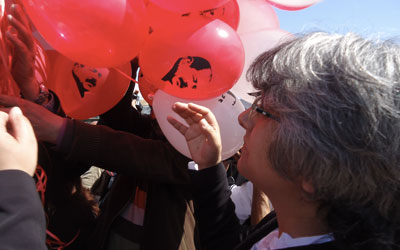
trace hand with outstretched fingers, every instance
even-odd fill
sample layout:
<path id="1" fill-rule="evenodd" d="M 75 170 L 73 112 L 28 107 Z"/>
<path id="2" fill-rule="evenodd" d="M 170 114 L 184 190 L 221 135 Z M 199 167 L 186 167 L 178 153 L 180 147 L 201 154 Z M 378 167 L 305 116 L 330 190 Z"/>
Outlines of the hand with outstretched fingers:
<path id="1" fill-rule="evenodd" d="M 8 112 L 11 107 L 18 106 L 29 120 L 33 126 L 37 139 L 55 144 L 56 144 L 58 136 L 61 130 L 64 120 L 64 118 L 54 114 L 42 106 L 30 101 L 16 97 L 4 95 L 0 95 L 0 105 L 5 108 L 0 108 L 1 111 Z"/>
<path id="2" fill-rule="evenodd" d="M 25 172 L 31 176 L 34 174 L 37 164 L 38 145 L 31 125 L 29 121 L 22 113 L 18 107 L 13 107 L 8 114 L 0 111 L 0 170 L 20 170 Z"/>
<path id="3" fill-rule="evenodd" d="M 11 11 L 8 16 L 8 20 L 11 27 L 18 33 L 14 34 L 9 29 L 6 33 L 6 36 L 14 47 L 14 53 L 12 59 L 12 76 L 19 87 L 24 98 L 28 100 L 33 101 L 37 99 L 39 95 L 39 84 L 35 78 L 35 68 L 36 46 L 29 24 L 29 20 L 24 11 L 18 4 L 13 4 L 11 7 Z"/>
<path id="4" fill-rule="evenodd" d="M 192 103 L 187 104 L 178 102 L 173 105 L 172 109 L 181 117 L 186 121 L 189 126 L 183 124 L 170 116 L 167 118 L 170 124 L 176 128 L 186 139 L 190 153 L 194 162 L 198 164 L 200 170 L 202 169 L 217 165 L 221 160 L 222 147 L 219 127 L 216 119 L 213 113 L 208 108 Z"/>

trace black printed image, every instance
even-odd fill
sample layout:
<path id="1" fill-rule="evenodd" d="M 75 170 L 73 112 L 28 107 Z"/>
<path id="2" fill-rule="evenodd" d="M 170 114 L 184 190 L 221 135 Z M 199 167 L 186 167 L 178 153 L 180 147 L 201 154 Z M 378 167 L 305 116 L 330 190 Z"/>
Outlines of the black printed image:
<path id="1" fill-rule="evenodd" d="M 177 60 L 172 68 L 162 79 L 164 81 L 168 81 L 173 85 L 182 88 L 189 88 L 196 89 L 198 85 L 203 85 L 211 82 L 212 78 L 212 71 L 210 63 L 206 59 L 199 57 L 195 57 L 190 56 L 186 57 L 182 57 Z"/>
<path id="2" fill-rule="evenodd" d="M 102 74 L 95 69 L 93 68 L 86 67 L 85 65 L 77 63 L 74 63 L 74 66 L 72 70 L 72 75 L 77 85 L 79 92 L 80 96 L 83 98 L 85 94 L 85 92 L 93 90 L 96 87 L 98 79 L 102 77 Z"/>
<path id="3" fill-rule="evenodd" d="M 233 107 L 236 103 L 236 97 L 231 91 L 227 91 L 226 93 L 221 95 L 221 97 L 217 100 L 221 103 L 223 103 L 225 100 L 227 96 L 231 96 L 233 98 L 232 105 Z"/>

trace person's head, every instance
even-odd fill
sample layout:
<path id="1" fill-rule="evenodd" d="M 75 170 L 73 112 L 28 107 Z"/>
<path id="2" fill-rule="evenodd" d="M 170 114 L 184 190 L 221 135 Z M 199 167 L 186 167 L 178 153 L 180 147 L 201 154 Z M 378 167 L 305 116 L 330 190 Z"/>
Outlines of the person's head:
<path id="1" fill-rule="evenodd" d="M 258 172 L 257 168 L 264 168 L 260 161 L 266 162 L 271 169 L 280 177 L 288 181 L 306 183 L 308 188 L 300 185 L 308 199 L 330 207 L 340 204 L 344 206 L 366 208 L 379 214 L 385 219 L 399 220 L 399 205 L 398 201 L 400 174 L 400 46 L 390 42 L 371 42 L 353 34 L 342 35 L 320 33 L 316 33 L 296 38 L 260 55 L 253 63 L 246 76 L 263 95 L 258 106 L 271 113 L 275 120 L 254 111 L 254 116 L 250 121 L 247 116 L 250 111 L 246 111 L 238 118 L 247 131 L 244 148 L 248 151 L 255 151 L 262 155 L 251 155 L 258 159 L 258 167 L 256 158 L 239 162 L 239 168 L 250 180 Z M 246 145 L 246 139 L 259 129 L 258 149 L 256 144 Z M 256 124 L 263 123 L 264 129 Z"/>

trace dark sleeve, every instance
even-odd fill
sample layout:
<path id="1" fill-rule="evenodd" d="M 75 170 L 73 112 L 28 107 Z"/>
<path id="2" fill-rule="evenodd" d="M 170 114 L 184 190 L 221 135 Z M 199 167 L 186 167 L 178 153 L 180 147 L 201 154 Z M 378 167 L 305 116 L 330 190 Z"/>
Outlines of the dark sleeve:
<path id="1" fill-rule="evenodd" d="M 68 146 L 63 144 L 70 140 L 63 140 L 59 148 L 66 154 L 66 160 L 93 165 L 115 172 L 138 177 L 143 179 L 152 180 L 162 183 L 181 184 L 185 184 L 189 183 L 189 177 L 187 167 L 189 159 L 178 152 L 167 142 L 160 140 L 148 139 L 144 139 L 131 133 L 114 130 L 105 126 L 87 124 L 76 120 L 68 121 L 65 135 L 71 139 Z"/>
<path id="2" fill-rule="evenodd" d="M 43 250 L 47 249 L 45 242 L 46 233 L 45 232 L 45 217 L 42 205 L 35 187 L 34 179 L 22 171 L 16 170 L 5 170 L 0 172 L 0 248 L 9 250 L 18 249 Z"/>
<path id="3" fill-rule="evenodd" d="M 135 84 L 131 83 L 124 97 L 120 101 L 120 102 L 111 109 L 105 113 L 101 115 L 97 125 L 105 125 L 116 130 L 124 131 L 133 133 L 137 135 L 141 135 L 141 132 L 147 132 L 150 127 L 145 125 L 147 124 L 143 124 L 140 112 L 133 108 L 131 104 L 132 100 L 132 94 Z"/>
<path id="4" fill-rule="evenodd" d="M 119 101 L 120 102 L 108 111 L 101 115 L 99 120 L 98 125 L 105 125 L 113 129 L 132 133 L 143 137 L 148 134 L 150 127 L 148 121 L 142 118 L 140 112 L 133 108 L 132 105 L 133 91 L 135 86 L 135 82 L 131 82 L 128 89 L 125 94 L 123 98 Z M 139 66 L 137 59 L 131 60 L 132 77 L 134 78 L 136 76 L 136 72 Z"/>
<path id="5" fill-rule="evenodd" d="M 196 205 L 195 214 L 199 228 L 201 243 L 204 249 L 211 250 L 232 249 L 240 242 L 240 225 L 235 213 L 235 207 L 230 198 L 231 193 L 227 181 L 225 168 L 222 163 L 219 165 L 199 171 L 189 171 L 193 187 L 193 193 Z"/>

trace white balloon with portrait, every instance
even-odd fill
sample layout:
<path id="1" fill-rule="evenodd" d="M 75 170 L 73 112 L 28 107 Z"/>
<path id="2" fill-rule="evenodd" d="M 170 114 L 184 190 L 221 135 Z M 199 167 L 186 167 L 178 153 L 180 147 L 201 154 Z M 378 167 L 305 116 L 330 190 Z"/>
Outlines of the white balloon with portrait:
<path id="1" fill-rule="evenodd" d="M 228 158 L 235 154 L 243 145 L 243 137 L 246 131 L 238 124 L 238 115 L 245 110 L 243 105 L 239 99 L 233 92 L 229 91 L 215 98 L 204 100 L 190 100 L 184 99 L 170 95 L 161 90 L 157 90 L 153 99 L 153 110 L 159 125 L 162 131 L 168 140 L 176 150 L 189 158 L 191 158 L 189 150 L 185 139 L 167 120 L 167 116 L 171 116 L 182 123 L 186 125 L 188 124 L 171 109 L 172 105 L 176 102 L 193 103 L 207 107 L 214 113 L 220 128 L 222 144 L 222 158 L 223 160 Z"/>

